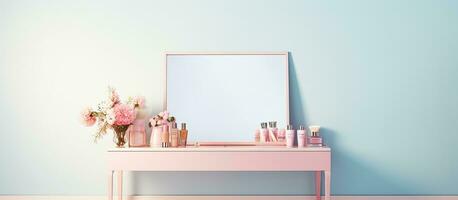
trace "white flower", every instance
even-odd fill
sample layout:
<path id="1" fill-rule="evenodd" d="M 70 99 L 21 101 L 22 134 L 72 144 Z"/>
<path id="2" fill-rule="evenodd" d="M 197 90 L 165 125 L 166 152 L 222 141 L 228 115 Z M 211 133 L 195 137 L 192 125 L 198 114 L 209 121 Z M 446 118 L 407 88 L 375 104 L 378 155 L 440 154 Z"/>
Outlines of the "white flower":
<path id="1" fill-rule="evenodd" d="M 112 103 L 109 101 L 103 101 L 98 104 L 98 109 L 100 112 L 107 113 L 108 111 L 108 110 L 112 108 Z"/>
<path id="2" fill-rule="evenodd" d="M 114 110 L 115 109 L 109 109 L 107 112 L 106 118 L 106 122 L 111 125 L 113 125 L 114 124 L 116 120 L 116 116 Z"/>

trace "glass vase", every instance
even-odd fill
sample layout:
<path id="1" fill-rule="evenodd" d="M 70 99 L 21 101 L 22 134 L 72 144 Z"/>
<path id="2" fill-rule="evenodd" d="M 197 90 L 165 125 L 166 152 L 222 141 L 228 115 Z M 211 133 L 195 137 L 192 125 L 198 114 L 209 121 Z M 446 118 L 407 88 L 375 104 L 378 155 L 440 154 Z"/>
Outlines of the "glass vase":
<path id="1" fill-rule="evenodd" d="M 114 125 L 112 126 L 115 134 L 114 135 L 113 140 L 116 145 L 117 148 L 124 148 L 125 142 L 126 144 L 126 133 L 129 126 L 127 125 Z"/>

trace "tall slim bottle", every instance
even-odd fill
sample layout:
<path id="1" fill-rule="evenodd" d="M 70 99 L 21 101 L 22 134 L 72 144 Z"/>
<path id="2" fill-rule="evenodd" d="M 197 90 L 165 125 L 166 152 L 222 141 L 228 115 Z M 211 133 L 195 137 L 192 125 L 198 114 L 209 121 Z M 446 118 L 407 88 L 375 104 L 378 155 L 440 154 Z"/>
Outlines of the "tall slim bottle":
<path id="1" fill-rule="evenodd" d="M 185 147 L 187 146 L 187 144 L 188 130 L 186 128 L 186 123 L 181 123 L 180 138 L 180 146 Z"/>
<path id="2" fill-rule="evenodd" d="M 177 123 L 175 122 L 173 122 L 171 126 L 170 132 L 171 142 L 171 147 L 178 147 L 179 145 L 179 132 L 177 128 Z"/>

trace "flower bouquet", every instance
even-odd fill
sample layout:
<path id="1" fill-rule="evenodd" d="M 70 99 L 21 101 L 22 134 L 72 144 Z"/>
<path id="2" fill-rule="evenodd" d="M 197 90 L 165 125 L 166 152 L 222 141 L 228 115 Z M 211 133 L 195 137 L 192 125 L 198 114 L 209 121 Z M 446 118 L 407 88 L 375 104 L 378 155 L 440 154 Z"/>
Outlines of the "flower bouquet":
<path id="1" fill-rule="evenodd" d="M 154 116 L 155 117 L 150 118 L 149 123 L 149 127 L 155 127 L 164 125 L 168 125 L 168 123 L 175 122 L 175 117 L 170 115 L 170 113 L 166 110 L 162 112 L 161 112 Z"/>
<path id="2" fill-rule="evenodd" d="M 141 97 L 131 98 L 125 103 L 121 102 L 118 94 L 114 88 L 109 87 L 108 94 L 108 100 L 103 101 L 97 105 L 97 109 L 93 109 L 89 107 L 83 110 L 81 115 L 83 124 L 87 126 L 91 126 L 98 122 L 98 129 L 95 135 L 95 141 L 99 140 L 103 135 L 107 134 L 108 130 L 112 129 L 115 133 L 114 137 L 114 141 L 117 147 L 123 147 L 126 142 L 126 138 L 125 135 L 128 128 L 136 118 L 137 113 L 137 109 L 144 107 L 144 98 Z"/>
<path id="3" fill-rule="evenodd" d="M 168 124 L 172 122 L 175 122 L 175 117 L 171 116 L 167 110 L 166 110 L 154 116 L 149 120 L 149 127 L 152 127 L 151 131 L 150 144 L 153 147 L 162 147 L 164 142 L 168 142 Z"/>

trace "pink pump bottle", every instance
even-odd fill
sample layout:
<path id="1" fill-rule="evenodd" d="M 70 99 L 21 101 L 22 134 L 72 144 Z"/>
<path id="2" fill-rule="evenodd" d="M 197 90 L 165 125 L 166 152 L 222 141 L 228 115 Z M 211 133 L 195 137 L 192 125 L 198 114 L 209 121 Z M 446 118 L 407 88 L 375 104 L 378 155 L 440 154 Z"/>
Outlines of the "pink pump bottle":
<path id="1" fill-rule="evenodd" d="M 307 146 L 306 144 L 307 138 L 307 134 L 304 126 L 301 125 L 297 131 L 298 146 L 299 148 L 303 148 Z"/>
<path id="2" fill-rule="evenodd" d="M 287 125 L 286 136 L 286 143 L 288 148 L 290 148 L 294 147 L 295 131 L 296 130 L 294 130 L 292 125 Z"/>
<path id="3" fill-rule="evenodd" d="M 267 123 L 265 122 L 263 122 L 262 124 L 261 122 L 260 138 L 260 142 L 263 143 L 267 143 L 269 140 L 269 132 L 267 127 Z"/>

